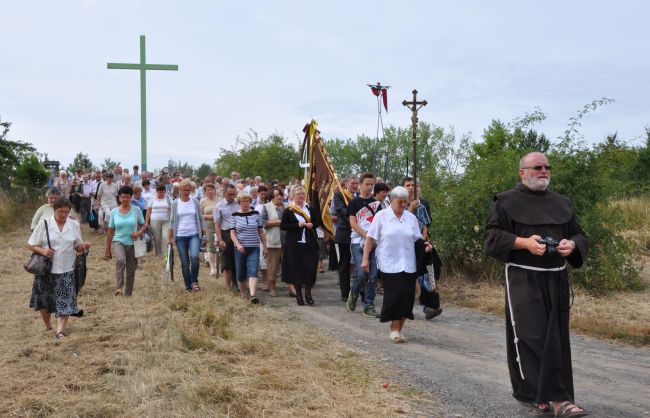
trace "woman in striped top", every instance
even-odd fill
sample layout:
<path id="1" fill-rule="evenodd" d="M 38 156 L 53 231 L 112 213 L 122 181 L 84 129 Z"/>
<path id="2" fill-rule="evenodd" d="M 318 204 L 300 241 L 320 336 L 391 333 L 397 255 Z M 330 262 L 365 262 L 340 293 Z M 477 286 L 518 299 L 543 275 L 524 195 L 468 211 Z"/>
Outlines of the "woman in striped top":
<path id="1" fill-rule="evenodd" d="M 256 304 L 259 302 L 255 294 L 258 279 L 257 274 L 260 256 L 260 241 L 263 247 L 262 256 L 266 257 L 268 252 L 265 232 L 263 226 L 263 221 L 261 215 L 256 211 L 251 209 L 252 199 L 252 195 L 245 193 L 240 193 L 237 198 L 237 202 L 240 206 L 240 210 L 232 214 L 234 227 L 230 232 L 233 243 L 236 249 L 235 256 L 235 264 L 236 278 L 242 298 L 246 298 L 246 282 L 248 282 L 251 303 Z"/>

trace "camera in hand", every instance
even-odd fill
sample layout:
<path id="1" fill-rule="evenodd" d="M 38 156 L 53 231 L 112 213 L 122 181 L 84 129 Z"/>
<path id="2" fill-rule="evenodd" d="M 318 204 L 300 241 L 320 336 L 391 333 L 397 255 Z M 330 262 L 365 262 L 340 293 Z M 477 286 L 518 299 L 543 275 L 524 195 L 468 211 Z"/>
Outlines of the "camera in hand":
<path id="1" fill-rule="evenodd" d="M 557 247 L 559 243 L 560 242 L 551 237 L 546 237 L 538 241 L 539 244 L 545 244 L 546 246 L 546 252 L 549 254 L 556 254 L 557 252 Z"/>

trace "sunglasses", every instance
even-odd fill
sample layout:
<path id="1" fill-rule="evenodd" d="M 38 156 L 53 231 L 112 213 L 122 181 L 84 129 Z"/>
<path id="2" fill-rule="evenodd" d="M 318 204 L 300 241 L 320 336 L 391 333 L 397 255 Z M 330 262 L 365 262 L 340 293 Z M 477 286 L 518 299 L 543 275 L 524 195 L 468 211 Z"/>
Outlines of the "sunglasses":
<path id="1" fill-rule="evenodd" d="M 523 169 L 532 169 L 536 171 L 541 171 L 543 167 L 546 171 L 551 171 L 552 167 L 549 165 L 535 165 L 537 166 L 523 167 Z"/>

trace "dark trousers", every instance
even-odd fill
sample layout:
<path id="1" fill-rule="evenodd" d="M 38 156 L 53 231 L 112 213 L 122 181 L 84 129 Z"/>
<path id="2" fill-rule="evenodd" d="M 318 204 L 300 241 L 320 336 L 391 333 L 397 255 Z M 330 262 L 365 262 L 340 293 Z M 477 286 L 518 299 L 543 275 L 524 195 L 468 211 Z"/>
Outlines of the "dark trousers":
<path id="1" fill-rule="evenodd" d="M 350 268 L 351 256 L 350 243 L 336 243 L 339 251 L 338 273 L 340 285 L 341 298 L 347 298 L 349 294 L 351 288 L 350 281 Z"/>
<path id="2" fill-rule="evenodd" d="M 81 218 L 80 223 L 84 223 L 82 224 L 88 223 L 89 216 L 91 208 L 91 201 L 90 197 L 86 198 L 81 198 L 80 201 L 80 214 Z"/>

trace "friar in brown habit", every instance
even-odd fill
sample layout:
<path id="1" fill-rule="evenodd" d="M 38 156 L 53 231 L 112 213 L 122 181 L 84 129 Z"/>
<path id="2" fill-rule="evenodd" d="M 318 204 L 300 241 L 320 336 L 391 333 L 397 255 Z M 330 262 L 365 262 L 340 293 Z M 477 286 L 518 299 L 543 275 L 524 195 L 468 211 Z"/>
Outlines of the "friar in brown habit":
<path id="1" fill-rule="evenodd" d="M 557 193 L 547 190 L 551 175 L 551 168 L 545 155 L 537 152 L 525 155 L 520 161 L 519 174 L 521 181 L 513 189 L 496 195 L 486 225 L 485 245 L 487 254 L 505 263 L 507 357 L 514 398 L 530 407 L 565 417 L 575 417 L 588 415 L 582 408 L 575 406 L 569 331 L 570 285 L 566 263 L 575 268 L 581 267 L 587 255 L 587 240 L 579 225 L 569 199 Z"/>

